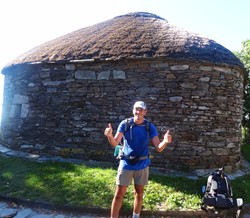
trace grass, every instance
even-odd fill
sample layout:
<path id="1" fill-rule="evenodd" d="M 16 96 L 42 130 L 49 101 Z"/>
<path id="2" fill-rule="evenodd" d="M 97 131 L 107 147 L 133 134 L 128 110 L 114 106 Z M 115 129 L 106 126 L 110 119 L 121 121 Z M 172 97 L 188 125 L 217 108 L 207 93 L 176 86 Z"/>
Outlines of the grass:
<path id="1" fill-rule="evenodd" d="M 46 202 L 61 205 L 80 206 L 96 206 L 104 208 L 110 208 L 115 188 L 115 183 L 116 169 L 106 169 L 95 167 L 91 167 L 84 165 L 78 165 L 67 163 L 55 163 L 50 162 L 42 163 L 10 157 L 0 157 L 0 194 L 2 195 L 34 201 Z M 151 174 L 149 184 L 145 189 L 145 196 L 143 206 L 145 210 L 196 210 L 200 208 L 201 199 L 202 195 L 201 190 L 202 185 L 206 184 L 206 178 L 201 178 L 197 180 L 193 180 L 182 177 L 173 177 Z M 244 202 L 250 202 L 250 176 L 248 175 L 231 181 L 235 197 L 240 197 L 244 199 Z M 133 206 L 133 187 L 129 186 L 128 190 L 123 203 L 123 209 L 130 210 Z"/>
<path id="2" fill-rule="evenodd" d="M 115 175 L 114 171 L 110 169 L 90 168 L 83 165 L 76 165 L 64 163 L 53 163 L 49 162 L 45 163 L 39 163 L 21 159 L 5 157 L 1 157 L 0 160 L 1 175 L 0 182 L 0 194 L 7 195 L 18 198 L 21 197 L 29 200 L 47 202 L 51 203 L 76 206 L 87 205 L 90 203 L 94 206 L 103 205 L 104 208 L 109 206 L 108 201 L 111 201 L 114 185 L 109 177 L 114 177 Z"/>

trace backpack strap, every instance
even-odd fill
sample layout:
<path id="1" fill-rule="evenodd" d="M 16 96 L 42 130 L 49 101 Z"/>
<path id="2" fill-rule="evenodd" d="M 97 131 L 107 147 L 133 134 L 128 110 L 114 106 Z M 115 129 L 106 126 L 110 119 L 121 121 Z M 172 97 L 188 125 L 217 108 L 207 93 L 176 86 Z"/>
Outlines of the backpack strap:
<path id="1" fill-rule="evenodd" d="M 125 129 L 124 134 L 129 128 L 130 130 L 130 140 L 132 140 L 132 128 L 135 124 L 130 123 L 132 122 L 132 118 L 127 118 L 126 121 L 125 125 Z"/>
<path id="2" fill-rule="evenodd" d="M 146 120 L 146 128 L 148 135 L 148 140 L 150 137 L 149 138 L 150 129 L 150 122 Z"/>
<path id="3" fill-rule="evenodd" d="M 229 183 L 229 181 L 227 177 L 228 176 L 224 176 L 225 181 L 227 186 L 227 193 L 228 197 L 232 197 L 233 196 L 231 187 Z"/>
<path id="4" fill-rule="evenodd" d="M 226 185 L 226 193 L 225 193 L 227 197 L 231 197 L 233 196 L 231 187 L 227 176 L 224 172 L 224 167 L 223 167 L 219 169 L 218 169 L 216 173 L 217 178 L 224 180 Z"/>
<path id="5" fill-rule="evenodd" d="M 132 140 L 132 127 L 138 124 L 135 124 L 131 123 L 133 118 L 127 118 L 126 120 L 124 134 L 129 128 L 130 130 L 130 140 Z M 148 120 L 144 119 L 145 122 L 146 120 L 146 124 L 141 124 L 137 126 L 145 126 L 147 131 L 148 137 L 149 140 L 150 126 L 150 122 Z"/>

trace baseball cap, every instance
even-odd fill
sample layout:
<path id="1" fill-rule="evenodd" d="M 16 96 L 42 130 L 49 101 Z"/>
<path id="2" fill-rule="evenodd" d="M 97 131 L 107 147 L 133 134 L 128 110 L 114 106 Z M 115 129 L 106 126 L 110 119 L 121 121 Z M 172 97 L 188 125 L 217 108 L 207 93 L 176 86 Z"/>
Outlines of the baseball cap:
<path id="1" fill-rule="evenodd" d="M 133 108 L 139 108 L 137 107 L 142 108 L 145 110 L 146 108 L 146 104 L 142 101 L 138 101 L 135 103 Z"/>

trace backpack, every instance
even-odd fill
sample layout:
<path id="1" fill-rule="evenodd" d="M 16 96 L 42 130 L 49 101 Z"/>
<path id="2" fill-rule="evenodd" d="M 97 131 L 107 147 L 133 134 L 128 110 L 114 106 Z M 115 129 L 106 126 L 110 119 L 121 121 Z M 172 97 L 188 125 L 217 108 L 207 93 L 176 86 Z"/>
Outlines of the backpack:
<path id="1" fill-rule="evenodd" d="M 138 124 L 132 123 L 132 119 L 134 118 L 127 118 L 126 120 L 124 133 L 125 135 L 125 133 L 129 128 L 131 132 L 130 137 L 131 141 L 132 139 L 132 130 L 133 126 L 135 126 Z M 149 138 L 150 126 L 150 122 L 148 120 L 144 119 L 145 122 L 146 120 L 146 124 L 141 124 L 138 126 L 145 126 L 148 134 L 148 138 Z"/>
<path id="2" fill-rule="evenodd" d="M 242 209 L 243 200 L 240 198 L 234 198 L 233 195 L 232 189 L 230 185 L 230 182 L 227 176 L 224 172 L 224 168 L 221 168 L 211 173 L 208 177 L 206 186 L 203 186 L 203 191 L 204 195 L 202 199 L 202 203 L 201 208 L 203 210 L 208 211 L 207 207 L 212 207 L 216 210 L 223 210 L 238 207 L 238 209 L 236 217 L 239 217 L 241 209 Z"/>
<path id="3" fill-rule="evenodd" d="M 124 156 L 122 149 L 124 142 L 124 135 L 121 141 L 121 145 L 117 145 L 115 148 L 114 155 L 116 158 L 116 159 L 120 159 L 125 157 L 127 159 L 128 158 L 132 164 L 135 164 L 138 160 L 142 160 L 148 158 L 148 156 L 144 156 L 139 158 L 135 158 L 127 157 Z M 130 131 L 130 138 L 132 141 L 132 130 L 133 126 L 135 126 L 138 124 L 132 123 L 132 119 L 134 118 L 127 118 L 126 120 L 124 133 L 129 130 Z M 150 122 L 148 120 L 144 119 L 146 122 L 146 124 L 141 124 L 138 126 L 145 126 L 148 134 L 148 138 L 149 138 L 150 126 Z"/>

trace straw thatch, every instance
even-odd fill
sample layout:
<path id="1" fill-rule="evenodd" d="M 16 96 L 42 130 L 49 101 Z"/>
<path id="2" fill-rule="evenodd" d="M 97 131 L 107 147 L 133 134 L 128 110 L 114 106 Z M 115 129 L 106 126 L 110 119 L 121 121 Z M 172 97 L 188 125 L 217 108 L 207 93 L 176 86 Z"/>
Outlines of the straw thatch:
<path id="1" fill-rule="evenodd" d="M 11 62 L 6 67 L 17 64 L 25 63 L 44 62 L 66 62 L 76 60 L 94 59 L 95 60 L 111 60 L 126 59 L 163 57 L 172 58 L 193 59 L 207 61 L 214 63 L 219 63 L 242 66 L 239 60 L 229 50 L 212 40 L 184 30 L 168 23 L 165 19 L 153 14 L 142 12 L 138 12 L 116 17 L 107 21 L 99 23 L 95 25 L 83 28 L 40 45 L 22 55 Z"/>

